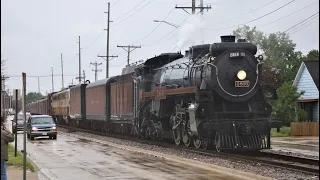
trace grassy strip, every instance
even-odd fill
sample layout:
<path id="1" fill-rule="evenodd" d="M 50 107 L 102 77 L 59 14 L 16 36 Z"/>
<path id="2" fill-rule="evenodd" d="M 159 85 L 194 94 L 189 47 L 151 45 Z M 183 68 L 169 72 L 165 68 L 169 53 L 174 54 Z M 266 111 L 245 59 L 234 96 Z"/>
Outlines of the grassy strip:
<path id="1" fill-rule="evenodd" d="M 278 133 L 276 128 L 272 128 L 271 131 L 271 137 L 286 137 L 290 136 L 291 132 L 291 128 L 289 127 L 285 127 L 285 126 L 281 128 L 280 129 L 280 133 L 279 131 Z"/>
<path id="2" fill-rule="evenodd" d="M 17 151 L 17 157 L 14 156 L 14 148 L 10 143 L 8 146 L 8 153 L 9 157 L 7 162 L 6 163 L 7 166 L 13 166 L 21 168 L 23 168 L 23 156 L 21 152 Z M 27 170 L 29 170 L 33 172 L 35 171 L 35 170 L 32 164 L 27 160 L 26 165 Z"/>

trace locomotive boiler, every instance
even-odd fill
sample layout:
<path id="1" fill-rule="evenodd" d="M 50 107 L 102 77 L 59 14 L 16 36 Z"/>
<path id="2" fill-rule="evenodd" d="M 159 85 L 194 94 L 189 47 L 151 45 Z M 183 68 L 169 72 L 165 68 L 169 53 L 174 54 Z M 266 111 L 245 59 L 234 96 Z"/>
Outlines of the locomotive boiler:
<path id="1" fill-rule="evenodd" d="M 149 138 L 172 138 L 177 145 L 183 144 L 187 146 L 193 145 L 197 148 L 202 147 L 206 149 L 209 145 L 213 145 L 218 151 L 222 149 L 252 149 L 256 150 L 270 148 L 270 128 L 281 126 L 270 119 L 272 108 L 265 98 L 265 91 L 275 93 L 274 89 L 266 89 L 261 86 L 261 70 L 263 62 L 263 55 L 256 56 L 257 46 L 241 38 L 235 43 L 235 36 L 221 36 L 221 42 L 217 43 L 200 45 L 191 47 L 184 56 L 179 53 L 168 53 L 149 59 L 136 70 L 136 85 L 140 92 L 136 91 L 136 97 L 139 97 L 139 103 L 135 104 L 137 117 L 135 125 L 139 134 Z"/>

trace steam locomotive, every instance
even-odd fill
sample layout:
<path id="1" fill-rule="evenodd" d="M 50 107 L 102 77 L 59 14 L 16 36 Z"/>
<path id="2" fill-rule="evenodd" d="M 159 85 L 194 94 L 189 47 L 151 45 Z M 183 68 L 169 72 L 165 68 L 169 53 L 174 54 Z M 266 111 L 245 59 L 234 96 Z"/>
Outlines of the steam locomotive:
<path id="1" fill-rule="evenodd" d="M 213 146 L 217 151 L 232 149 L 230 150 L 241 149 L 258 150 L 270 148 L 270 128 L 281 128 L 281 122 L 271 120 L 272 107 L 268 101 L 276 99 L 276 87 L 262 84 L 263 75 L 262 71 L 263 59 L 262 55 L 255 56 L 257 52 L 257 46 L 242 39 L 235 40 L 236 36 L 221 36 L 221 42 L 217 43 L 193 46 L 183 55 L 179 53 L 164 53 L 148 59 L 143 63 L 125 67 L 120 75 L 87 84 L 83 84 L 71 87 L 60 92 L 49 94 L 46 100 L 47 111 L 42 113 L 50 114 L 60 123 L 87 129 L 132 135 L 136 135 L 145 138 L 161 140 L 171 138 L 176 145 L 193 146 L 206 149 Z M 27 105 L 32 114 L 40 114 L 38 101 Z"/>

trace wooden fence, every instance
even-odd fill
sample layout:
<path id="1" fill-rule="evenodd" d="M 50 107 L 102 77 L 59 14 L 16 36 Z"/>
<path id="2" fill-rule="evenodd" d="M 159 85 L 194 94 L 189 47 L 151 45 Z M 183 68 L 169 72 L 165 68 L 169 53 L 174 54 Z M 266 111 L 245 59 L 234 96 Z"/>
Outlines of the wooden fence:
<path id="1" fill-rule="evenodd" d="M 291 122 L 290 127 L 291 125 L 291 136 L 319 136 L 319 122 Z"/>

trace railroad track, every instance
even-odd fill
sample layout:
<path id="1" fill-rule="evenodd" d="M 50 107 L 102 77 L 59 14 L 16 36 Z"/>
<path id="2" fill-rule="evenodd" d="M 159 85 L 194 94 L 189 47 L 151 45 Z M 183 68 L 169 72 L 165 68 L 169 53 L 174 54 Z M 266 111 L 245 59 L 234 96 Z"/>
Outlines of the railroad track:
<path id="1" fill-rule="evenodd" d="M 137 137 L 132 137 L 115 134 L 113 134 L 106 132 L 98 132 L 91 130 L 77 128 L 64 125 L 56 125 L 66 129 L 70 132 L 74 132 L 78 131 L 83 132 L 99 135 L 106 136 L 119 139 L 134 141 L 140 143 L 159 146 L 161 147 L 178 149 L 182 149 L 189 152 L 196 153 L 203 155 L 219 157 L 226 159 L 230 159 L 262 164 L 279 168 L 283 168 L 288 169 L 294 171 L 298 171 L 303 173 L 315 175 L 319 176 L 319 160 L 315 159 L 311 159 L 285 155 L 281 154 L 265 152 L 257 151 L 259 152 L 241 152 L 236 154 L 231 152 L 219 152 L 211 150 L 198 149 L 194 148 L 190 148 L 183 146 L 177 146 L 173 144 L 166 142 L 153 141 L 149 140 L 141 139 Z"/>

